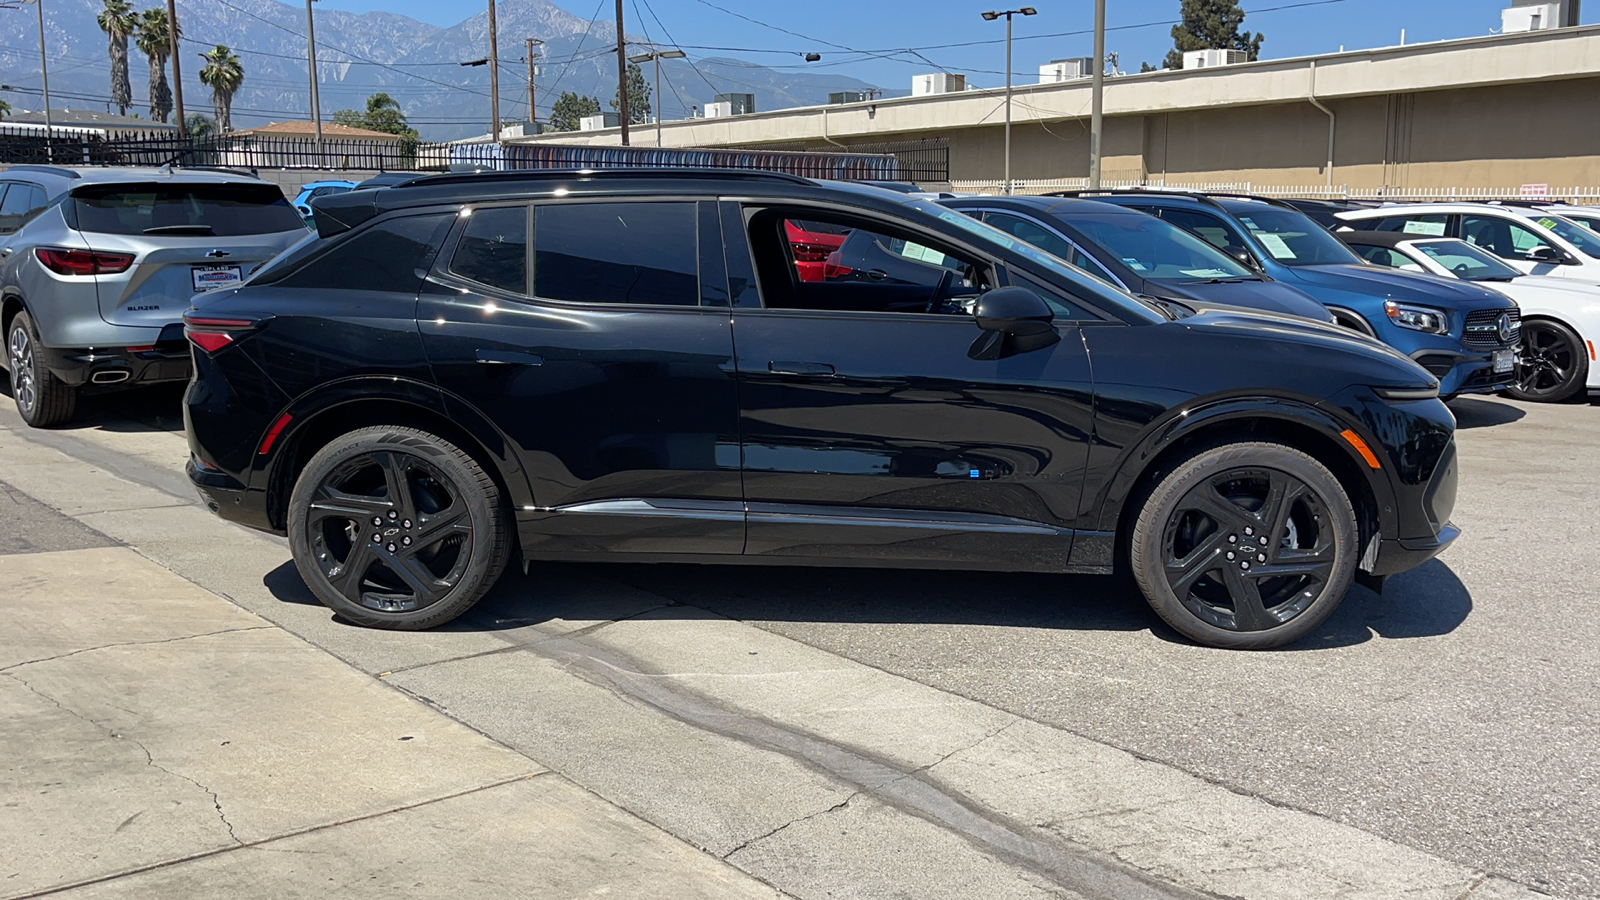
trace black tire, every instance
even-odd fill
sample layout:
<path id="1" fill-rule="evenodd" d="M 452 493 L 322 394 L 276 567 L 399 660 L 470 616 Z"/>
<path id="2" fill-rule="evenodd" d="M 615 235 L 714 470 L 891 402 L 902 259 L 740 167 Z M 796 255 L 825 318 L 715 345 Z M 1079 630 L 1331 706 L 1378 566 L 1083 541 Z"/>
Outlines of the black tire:
<path id="1" fill-rule="evenodd" d="M 76 389 L 57 378 L 43 363 L 39 355 L 40 344 L 37 331 L 26 312 L 19 312 L 12 320 L 7 330 L 5 346 L 12 395 L 20 415 L 29 426 L 41 428 L 54 427 L 67 423 L 75 416 L 78 394 Z"/>
<path id="2" fill-rule="evenodd" d="M 1156 613 L 1177 631 L 1203 645 L 1232 649 L 1267 649 L 1298 640 L 1320 625 L 1343 599 L 1354 577 L 1358 552 L 1356 516 L 1344 488 L 1327 468 L 1308 455 L 1279 443 L 1230 443 L 1195 453 L 1158 482 L 1138 511 L 1129 546 L 1130 568 L 1137 584 Z"/>
<path id="3" fill-rule="evenodd" d="M 1531 319 L 1522 323 L 1514 379 L 1505 392 L 1515 399 L 1533 402 L 1563 402 L 1585 390 L 1589 369 L 1587 347 L 1581 337 L 1564 323 L 1549 319 Z"/>
<path id="4" fill-rule="evenodd" d="M 382 425 L 353 431 L 332 441 L 313 456 L 296 481 L 289 503 L 287 527 L 293 559 L 303 579 L 320 601 L 346 619 L 365 626 L 397 630 L 420 630 L 443 624 L 466 612 L 493 586 L 504 569 L 511 547 L 511 526 L 499 486 L 471 456 L 445 439 L 414 428 Z"/>

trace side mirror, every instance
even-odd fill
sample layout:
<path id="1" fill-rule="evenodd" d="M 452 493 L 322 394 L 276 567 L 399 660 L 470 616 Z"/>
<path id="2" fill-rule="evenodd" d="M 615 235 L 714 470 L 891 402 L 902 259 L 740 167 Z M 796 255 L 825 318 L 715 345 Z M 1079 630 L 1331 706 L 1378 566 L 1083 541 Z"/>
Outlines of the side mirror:
<path id="1" fill-rule="evenodd" d="M 1526 259 L 1530 261 L 1547 263 L 1562 264 L 1569 262 L 1567 255 L 1558 249 L 1547 246 L 1541 246 L 1533 249 L 1526 254 Z"/>
<path id="2" fill-rule="evenodd" d="M 991 290 L 978 297 L 973 312 L 979 329 L 1020 337 L 1034 336 L 1052 332 L 1053 310 L 1045 300 L 1031 290 L 1021 287 L 1006 287 Z"/>
<path id="3" fill-rule="evenodd" d="M 1259 271 L 1261 267 L 1253 255 L 1243 248 L 1238 248 L 1229 253 L 1232 258 L 1254 271 Z"/>

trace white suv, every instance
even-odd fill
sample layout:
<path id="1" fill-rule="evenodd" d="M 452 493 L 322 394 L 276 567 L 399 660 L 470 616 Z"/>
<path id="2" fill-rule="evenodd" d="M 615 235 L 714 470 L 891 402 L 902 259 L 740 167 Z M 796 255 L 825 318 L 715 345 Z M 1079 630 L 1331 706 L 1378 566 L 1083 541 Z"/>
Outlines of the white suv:
<path id="1" fill-rule="evenodd" d="M 1600 284 L 1600 234 L 1557 214 L 1531 205 L 1488 203 L 1421 203 L 1391 205 L 1338 213 L 1342 230 L 1398 232 L 1422 236 L 1457 237 L 1493 254 L 1525 274 L 1584 279 L 1593 284 Z"/>

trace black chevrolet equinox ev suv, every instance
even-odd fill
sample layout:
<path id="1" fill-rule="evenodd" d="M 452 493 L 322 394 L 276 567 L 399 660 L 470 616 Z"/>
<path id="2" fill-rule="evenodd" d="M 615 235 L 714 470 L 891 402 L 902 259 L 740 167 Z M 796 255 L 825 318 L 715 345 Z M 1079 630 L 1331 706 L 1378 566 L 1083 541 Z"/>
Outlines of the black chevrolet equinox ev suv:
<path id="1" fill-rule="evenodd" d="M 1316 629 L 1357 579 L 1370 584 L 1436 556 L 1451 540 L 1457 472 L 1452 419 L 1427 371 L 1366 336 L 1296 318 L 1217 310 L 1189 316 L 1145 303 L 961 212 L 879 189 L 766 173 L 707 170 L 605 170 L 444 175 L 319 200 L 315 233 L 236 287 L 203 295 L 185 317 L 196 368 L 185 402 L 192 482 L 219 516 L 288 537 L 299 573 L 321 601 L 354 623 L 390 629 L 424 629 L 461 615 L 493 585 L 509 560 L 753 563 L 1131 574 L 1156 612 L 1177 630 L 1203 644 L 1247 649 L 1281 645 Z M 885 253 L 906 261 L 893 277 L 800 279 L 785 224 L 792 220 L 870 233 Z"/>

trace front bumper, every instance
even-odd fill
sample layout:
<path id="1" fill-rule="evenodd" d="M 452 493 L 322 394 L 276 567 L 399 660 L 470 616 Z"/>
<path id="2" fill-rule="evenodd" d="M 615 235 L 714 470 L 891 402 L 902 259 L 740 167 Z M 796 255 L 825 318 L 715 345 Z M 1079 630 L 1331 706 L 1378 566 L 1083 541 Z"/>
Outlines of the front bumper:
<path id="1" fill-rule="evenodd" d="M 1493 372 L 1492 351 L 1451 351 L 1430 348 L 1413 352 L 1411 358 L 1441 381 L 1440 394 L 1446 397 L 1462 394 L 1489 393 L 1508 387 L 1514 379 L 1514 371 L 1499 373 Z"/>
<path id="2" fill-rule="evenodd" d="M 282 530 L 274 528 L 268 515 L 266 492 L 249 488 L 222 471 L 202 466 L 192 454 L 185 471 L 207 508 L 222 518 L 252 529 L 279 535 L 285 534 Z"/>

